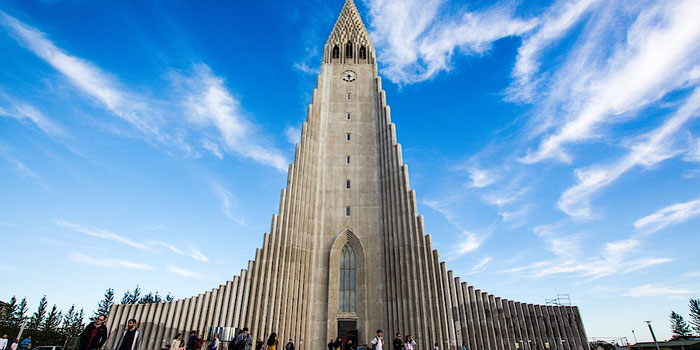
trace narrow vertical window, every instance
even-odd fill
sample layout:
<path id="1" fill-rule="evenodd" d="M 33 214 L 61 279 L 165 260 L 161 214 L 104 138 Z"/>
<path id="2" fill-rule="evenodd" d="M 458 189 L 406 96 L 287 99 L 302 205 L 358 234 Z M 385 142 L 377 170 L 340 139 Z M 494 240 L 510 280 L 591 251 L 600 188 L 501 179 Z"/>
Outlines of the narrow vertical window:
<path id="1" fill-rule="evenodd" d="M 366 59 L 366 50 L 365 46 L 362 46 L 359 51 L 359 58 L 362 59 Z"/>
<path id="2" fill-rule="evenodd" d="M 351 120 L 351 114 L 349 111 L 347 114 L 347 120 Z"/>
<path id="3" fill-rule="evenodd" d="M 346 136 L 346 138 L 349 142 L 351 139 L 351 133 L 347 133 Z"/>
<path id="4" fill-rule="evenodd" d="M 352 207 L 348 206 L 346 208 L 346 216 L 350 216 L 351 214 L 351 208 Z"/>
<path id="5" fill-rule="evenodd" d="M 346 188 L 349 189 L 351 188 L 351 180 L 346 180 Z"/>
<path id="6" fill-rule="evenodd" d="M 332 58 L 334 58 L 335 59 L 340 57 L 340 53 L 339 48 L 337 45 L 335 45 L 332 50 Z"/>
<path id="7" fill-rule="evenodd" d="M 356 290 L 355 286 L 356 268 L 354 251 L 348 242 L 346 243 L 341 253 L 340 269 L 339 300 L 339 312 L 356 312 L 355 303 L 355 294 Z"/>
<path id="8" fill-rule="evenodd" d="M 346 156 L 346 164 L 350 164 L 350 159 L 352 158 L 350 156 Z"/>
<path id="9" fill-rule="evenodd" d="M 347 93 L 347 99 L 348 101 L 351 100 L 351 93 Z"/>
<path id="10" fill-rule="evenodd" d="M 349 41 L 346 45 L 345 50 L 346 56 L 344 57 L 348 58 L 352 58 L 353 56 L 353 47 L 351 42 Z"/>

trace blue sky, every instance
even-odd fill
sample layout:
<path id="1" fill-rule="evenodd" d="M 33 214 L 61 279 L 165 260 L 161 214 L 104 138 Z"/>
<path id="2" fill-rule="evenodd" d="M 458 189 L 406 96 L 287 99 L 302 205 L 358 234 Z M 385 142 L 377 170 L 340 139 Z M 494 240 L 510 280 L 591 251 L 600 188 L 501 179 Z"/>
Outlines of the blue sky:
<path id="1" fill-rule="evenodd" d="M 363 0 L 357 2 L 375 45 L 384 86 L 428 232 L 450 268 L 469 283 L 505 298 L 537 303 L 566 292 L 581 309 L 589 337 L 601 337 L 649 338 L 643 321 L 652 320 L 661 339 L 670 336 L 668 316 L 672 309 L 686 315 L 688 297 L 700 298 L 700 264 L 697 255 L 700 233 L 700 4 L 696 1 L 522 1 Z M 143 289 L 184 298 L 217 286 L 246 267 L 275 213 L 321 61 L 321 50 L 344 1 L 268 2 L 117 2 L 0 0 L 0 221 L 3 249 L 1 299 L 27 296 L 33 311 L 42 295 L 65 310 L 73 303 L 92 311 L 106 288 L 115 288 L 119 295 L 139 283 Z"/>

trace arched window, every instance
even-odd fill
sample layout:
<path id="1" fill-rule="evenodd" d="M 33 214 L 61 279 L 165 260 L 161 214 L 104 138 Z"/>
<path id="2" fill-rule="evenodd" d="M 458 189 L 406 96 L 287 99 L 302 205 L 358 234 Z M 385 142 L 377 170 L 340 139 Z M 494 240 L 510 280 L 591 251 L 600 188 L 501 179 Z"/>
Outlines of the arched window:
<path id="1" fill-rule="evenodd" d="M 355 254 L 350 244 L 346 243 L 341 253 L 340 274 L 339 311 L 351 313 L 356 311 L 355 302 L 355 279 L 356 273 Z"/>
<path id="2" fill-rule="evenodd" d="M 335 45 L 332 50 L 332 58 L 339 58 L 340 56 L 339 47 L 336 45 Z"/>
<path id="3" fill-rule="evenodd" d="M 349 41 L 346 45 L 346 58 L 352 58 L 353 56 L 353 50 L 352 43 Z"/>
<path id="4" fill-rule="evenodd" d="M 361 46 L 360 50 L 359 51 L 359 58 L 362 59 L 366 59 L 367 57 L 366 50 L 365 46 Z"/>

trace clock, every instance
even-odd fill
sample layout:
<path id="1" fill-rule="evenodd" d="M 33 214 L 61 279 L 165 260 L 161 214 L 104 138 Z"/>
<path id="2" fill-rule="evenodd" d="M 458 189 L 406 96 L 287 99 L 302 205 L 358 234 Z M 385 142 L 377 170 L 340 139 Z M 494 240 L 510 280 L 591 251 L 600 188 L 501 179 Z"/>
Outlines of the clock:
<path id="1" fill-rule="evenodd" d="M 357 77 L 357 73 L 351 70 L 346 70 L 346 71 L 342 73 L 342 79 L 347 82 L 351 82 L 355 80 Z"/>

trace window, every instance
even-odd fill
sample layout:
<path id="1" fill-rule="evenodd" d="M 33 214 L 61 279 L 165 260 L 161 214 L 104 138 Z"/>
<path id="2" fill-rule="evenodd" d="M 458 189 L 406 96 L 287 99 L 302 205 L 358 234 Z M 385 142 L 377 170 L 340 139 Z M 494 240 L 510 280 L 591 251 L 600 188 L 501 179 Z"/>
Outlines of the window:
<path id="1" fill-rule="evenodd" d="M 347 93 L 347 99 L 348 101 L 351 100 L 351 93 Z"/>
<path id="2" fill-rule="evenodd" d="M 351 139 L 351 133 L 347 133 L 346 136 L 347 140 L 350 141 Z"/>
<path id="3" fill-rule="evenodd" d="M 351 210 L 350 206 L 347 206 L 346 209 L 346 216 L 350 216 L 351 214 Z"/>
<path id="4" fill-rule="evenodd" d="M 350 159 L 352 158 L 350 156 L 346 156 L 346 164 L 350 164 Z"/>
<path id="5" fill-rule="evenodd" d="M 356 272 L 354 251 L 349 243 L 346 243 L 341 253 L 340 269 L 339 308 L 339 312 L 356 312 L 355 301 L 355 280 Z"/>
<path id="6" fill-rule="evenodd" d="M 362 46 L 359 51 L 359 58 L 362 59 L 366 59 L 366 50 L 365 46 Z"/>
<path id="7" fill-rule="evenodd" d="M 335 59 L 340 57 L 339 47 L 336 45 L 335 45 L 332 50 L 332 58 L 334 58 Z"/>
<path id="8" fill-rule="evenodd" d="M 351 188 L 351 180 L 346 180 L 346 188 L 349 189 Z"/>
<path id="9" fill-rule="evenodd" d="M 353 47 L 351 42 L 349 41 L 346 45 L 345 49 L 346 53 L 346 58 L 352 58 L 353 56 Z"/>
<path id="10" fill-rule="evenodd" d="M 351 120 L 351 114 L 349 111 L 347 114 L 347 120 Z"/>

